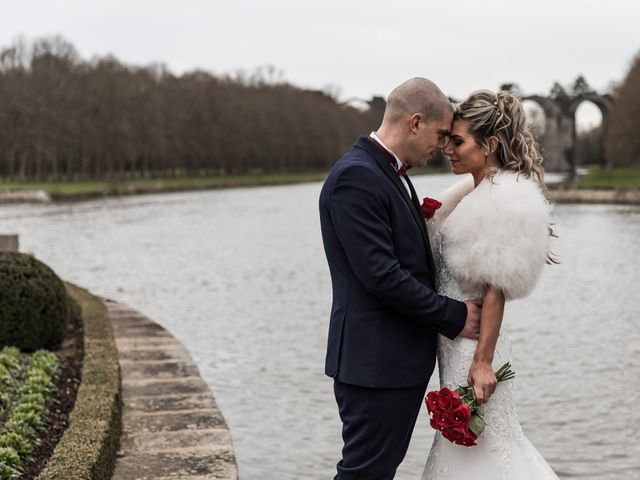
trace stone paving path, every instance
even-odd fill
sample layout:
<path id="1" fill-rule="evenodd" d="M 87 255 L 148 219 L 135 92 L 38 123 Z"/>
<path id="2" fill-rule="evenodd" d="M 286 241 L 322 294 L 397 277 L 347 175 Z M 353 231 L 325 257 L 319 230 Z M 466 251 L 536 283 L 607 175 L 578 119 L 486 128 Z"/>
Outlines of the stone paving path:
<path id="1" fill-rule="evenodd" d="M 237 480 L 238 472 L 230 432 L 207 385 L 202 379 L 187 350 L 166 330 L 145 316 L 119 303 L 106 300 L 118 351 L 122 375 L 123 409 L 123 427 L 113 480 L 165 480 L 174 479 L 195 480 L 214 479 Z"/>

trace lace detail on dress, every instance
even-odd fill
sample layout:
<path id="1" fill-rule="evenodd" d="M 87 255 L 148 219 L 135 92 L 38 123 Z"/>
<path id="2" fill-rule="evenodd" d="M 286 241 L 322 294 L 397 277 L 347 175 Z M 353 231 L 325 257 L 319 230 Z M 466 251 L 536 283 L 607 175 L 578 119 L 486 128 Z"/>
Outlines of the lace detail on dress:
<path id="1" fill-rule="evenodd" d="M 422 478 L 424 480 L 445 480 L 449 479 L 447 463 L 440 460 L 440 456 L 441 448 L 439 448 L 439 443 L 445 441 L 441 434 L 437 432 L 434 438 L 433 444 L 427 460 L 427 468 L 426 468 Z M 426 472 L 430 465 L 438 465 L 437 469 Z"/>

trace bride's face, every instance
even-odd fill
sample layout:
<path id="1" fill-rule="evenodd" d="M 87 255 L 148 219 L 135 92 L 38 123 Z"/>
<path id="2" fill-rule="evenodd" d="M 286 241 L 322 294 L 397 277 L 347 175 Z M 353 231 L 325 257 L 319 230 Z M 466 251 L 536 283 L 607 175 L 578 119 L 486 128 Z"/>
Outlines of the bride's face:
<path id="1" fill-rule="evenodd" d="M 469 122 L 462 120 L 457 120 L 453 122 L 448 142 L 442 152 L 449 157 L 452 171 L 456 175 L 460 174 L 471 173 L 476 177 L 476 175 L 483 176 L 482 174 L 488 167 L 485 154 L 487 153 L 486 147 L 478 144 L 469 130 Z"/>

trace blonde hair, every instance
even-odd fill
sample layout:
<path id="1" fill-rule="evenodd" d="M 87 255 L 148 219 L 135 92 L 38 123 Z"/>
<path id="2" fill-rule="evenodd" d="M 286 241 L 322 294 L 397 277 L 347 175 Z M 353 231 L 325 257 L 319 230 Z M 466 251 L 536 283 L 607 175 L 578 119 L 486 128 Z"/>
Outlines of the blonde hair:
<path id="1" fill-rule="evenodd" d="M 478 90 L 470 95 L 466 100 L 454 107 L 454 118 L 468 122 L 472 133 L 477 143 L 489 149 L 489 137 L 494 136 L 498 143 L 496 154 L 499 170 L 517 172 L 529 178 L 533 177 L 539 184 L 541 188 L 545 189 L 544 181 L 543 160 L 536 142 L 528 126 L 523 107 L 519 100 L 508 91 L 500 91 L 496 93 L 488 90 Z M 489 174 L 491 178 L 495 172 Z"/>
<path id="2" fill-rule="evenodd" d="M 537 181 L 541 189 L 545 192 L 543 161 L 537 144 L 528 126 L 521 102 L 508 91 L 500 91 L 496 93 L 488 90 L 480 90 L 471 94 L 468 99 L 454 107 L 454 120 L 458 119 L 468 122 L 470 130 L 476 142 L 490 150 L 489 137 L 494 136 L 498 142 L 496 153 L 499 170 L 516 172 Z M 547 257 L 547 264 L 556 264 L 560 263 L 557 257 L 553 252 L 549 251 Z M 558 238 L 555 232 L 555 224 L 551 223 L 549 227 L 549 236 Z M 488 174 L 490 181 L 496 172 L 494 171 Z"/>

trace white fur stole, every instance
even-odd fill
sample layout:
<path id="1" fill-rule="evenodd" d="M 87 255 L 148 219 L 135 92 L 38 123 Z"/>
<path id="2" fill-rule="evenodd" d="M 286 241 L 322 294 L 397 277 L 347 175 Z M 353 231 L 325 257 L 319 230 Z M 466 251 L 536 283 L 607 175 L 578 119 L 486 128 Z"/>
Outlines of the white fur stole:
<path id="1" fill-rule="evenodd" d="M 483 291 L 485 286 L 492 286 L 503 291 L 507 299 L 521 298 L 529 294 L 533 289 L 546 262 L 549 246 L 549 229 L 551 222 L 551 206 L 546 200 L 538 184 L 533 180 L 512 172 L 498 172 L 492 180 L 484 179 L 474 190 L 472 176 L 468 176 L 445 191 L 441 200 L 443 205 L 433 218 L 430 227 L 440 231 L 442 238 L 442 255 L 449 269 L 466 292 Z"/>

